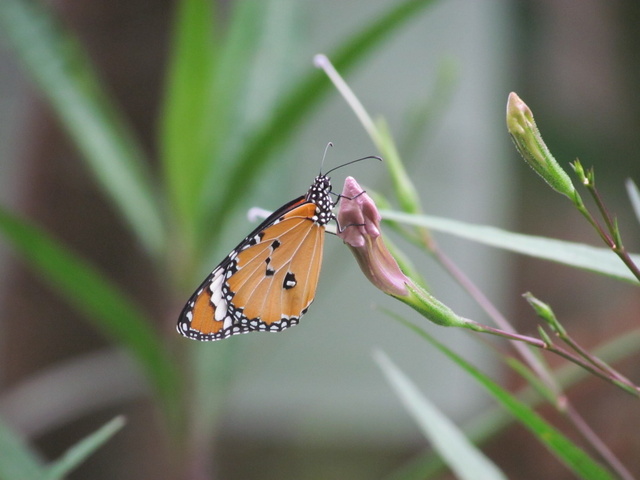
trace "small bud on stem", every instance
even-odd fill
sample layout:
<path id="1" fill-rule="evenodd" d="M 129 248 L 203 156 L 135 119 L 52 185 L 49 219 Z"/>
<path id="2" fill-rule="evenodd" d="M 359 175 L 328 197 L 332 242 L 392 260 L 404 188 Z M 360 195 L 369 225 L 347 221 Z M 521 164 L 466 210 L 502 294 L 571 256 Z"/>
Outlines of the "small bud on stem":
<path id="1" fill-rule="evenodd" d="M 577 193 L 567 173 L 562 169 L 549 150 L 543 140 L 537 127 L 531 110 L 513 91 L 508 97 L 506 120 L 509 133 L 517 149 L 528 165 L 534 169 L 553 189 L 569 198 L 575 202 Z"/>

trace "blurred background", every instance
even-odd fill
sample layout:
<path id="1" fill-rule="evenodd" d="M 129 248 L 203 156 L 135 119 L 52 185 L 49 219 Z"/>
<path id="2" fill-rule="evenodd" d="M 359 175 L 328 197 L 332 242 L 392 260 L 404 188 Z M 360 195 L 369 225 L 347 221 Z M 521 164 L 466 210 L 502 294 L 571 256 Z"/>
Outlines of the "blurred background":
<path id="1" fill-rule="evenodd" d="M 167 283 L 95 183 L 6 37 L 0 35 L 0 199 L 2 205 L 45 229 L 116 282 L 154 318 L 177 365 L 185 364 L 186 350 L 226 349 L 226 362 L 211 365 L 225 380 L 207 386 L 218 414 L 214 432 L 203 446 L 211 478 L 242 479 L 386 478 L 429 447 L 372 361 L 373 349 L 383 349 L 446 414 L 462 425 L 492 402 L 467 376 L 380 310 L 389 307 L 411 318 L 414 313 L 385 297 L 366 282 L 340 240 L 327 236 L 322 274 L 316 300 L 299 326 L 277 335 L 251 334 L 220 343 L 184 345 L 172 328 L 197 279 L 178 293 L 167 293 Z M 533 110 L 543 136 L 563 167 L 578 156 L 585 166 L 594 166 L 601 191 L 619 219 L 628 250 L 637 251 L 639 231 L 624 191 L 625 178 L 638 178 L 640 43 L 638 2 L 591 0 L 482 1 L 444 0 L 427 5 L 345 77 L 371 115 L 386 118 L 428 214 L 597 245 L 598 238 L 565 200 L 554 194 L 520 161 L 505 129 L 504 113 L 508 92 L 515 91 Z M 0 415 L 33 442 L 45 458 L 55 458 L 76 441 L 118 413 L 127 415 L 128 425 L 69 478 L 180 478 L 171 467 L 172 448 L 146 385 L 131 358 L 103 337 L 0 241 Z M 160 108 L 176 1 L 95 1 L 90 2 L 46 1 L 60 21 L 77 36 L 157 170 Z M 638 325 L 638 292 L 615 281 L 540 261 L 518 257 L 447 236 L 436 236 L 442 247 L 524 333 L 535 332 L 536 319 L 519 295 L 528 290 L 552 305 L 557 314 L 586 347 Z M 244 214 L 250 205 L 272 209 L 305 192 L 318 170 L 326 142 L 334 142 L 324 168 L 378 152 L 338 93 L 332 90 L 286 142 L 273 152 L 275 159 L 256 183 L 238 191 L 239 207 L 198 272 L 203 278 L 253 227 Z M 330 52 L 343 40 L 390 8 L 394 0 L 314 1 L 271 0 L 260 21 L 271 39 L 251 54 L 264 77 L 256 76 L 247 105 L 255 105 L 255 122 L 277 102 L 274 85 L 291 83 L 311 70 L 313 54 Z M 635 428 L 624 419 L 638 414 L 632 399 L 593 379 L 570 392 L 594 428 L 635 473 L 640 474 Z M 512 478 L 573 477 L 523 430 L 514 426 L 487 445 L 488 452 Z M 461 314 L 484 323 L 490 321 L 427 256 L 408 245 L 400 245 L 423 273 L 435 295 Z M 518 382 L 476 338 L 462 332 L 428 326 L 430 333 L 503 382 L 516 388 Z M 338 170 L 333 177 L 336 191 L 347 174 L 383 196 L 393 193 L 385 167 L 372 162 Z M 223 28 L 237 1 L 217 1 Z M 630 359 L 623 371 L 638 382 L 638 368 Z"/>

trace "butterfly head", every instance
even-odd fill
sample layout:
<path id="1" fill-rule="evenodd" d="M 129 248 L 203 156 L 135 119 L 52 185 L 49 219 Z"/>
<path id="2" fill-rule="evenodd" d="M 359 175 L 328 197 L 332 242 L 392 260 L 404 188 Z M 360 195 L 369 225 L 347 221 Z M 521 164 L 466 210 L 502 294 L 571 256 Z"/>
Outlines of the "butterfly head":
<path id="1" fill-rule="evenodd" d="M 379 157 L 375 156 L 366 156 L 337 166 L 324 173 L 321 172 L 315 179 L 308 191 L 306 196 L 306 200 L 316 205 L 316 213 L 312 220 L 319 225 L 323 226 L 336 218 L 332 210 L 336 205 L 331 196 L 334 193 L 331 191 L 332 187 L 329 174 L 335 170 L 360 161 L 368 159 L 374 159 L 383 160 Z M 328 147 L 333 144 L 329 143 Z M 337 195 L 338 199 L 341 196 Z"/>
<path id="2" fill-rule="evenodd" d="M 332 211 L 334 206 L 334 202 L 331 196 L 331 192 L 332 186 L 329 177 L 325 174 L 319 174 L 315 179 L 313 183 L 310 187 L 306 195 L 306 200 L 316 205 L 316 214 L 313 220 L 320 225 L 325 225 L 335 217 Z"/>

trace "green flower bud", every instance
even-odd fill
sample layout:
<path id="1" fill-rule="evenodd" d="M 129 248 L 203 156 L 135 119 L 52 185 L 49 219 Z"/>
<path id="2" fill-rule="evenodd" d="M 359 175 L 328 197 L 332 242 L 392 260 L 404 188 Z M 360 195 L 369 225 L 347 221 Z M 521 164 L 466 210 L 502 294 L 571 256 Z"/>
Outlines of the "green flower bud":
<path id="1" fill-rule="evenodd" d="M 589 180 L 585 171 L 581 163 L 577 158 L 571 165 L 575 172 L 578 178 L 584 185 L 588 185 L 589 184 Z"/>
<path id="2" fill-rule="evenodd" d="M 550 306 L 535 297 L 529 292 L 523 294 L 523 296 L 535 311 L 538 316 L 544 320 L 555 333 L 561 335 L 566 333 L 565 329 L 559 322 Z"/>
<path id="3" fill-rule="evenodd" d="M 530 109 L 513 91 L 508 98 L 506 117 L 508 131 L 518 151 L 524 159 L 553 189 L 569 198 L 573 201 L 576 197 L 576 191 L 568 175 L 559 165 L 545 144 L 536 125 L 533 115 Z"/>

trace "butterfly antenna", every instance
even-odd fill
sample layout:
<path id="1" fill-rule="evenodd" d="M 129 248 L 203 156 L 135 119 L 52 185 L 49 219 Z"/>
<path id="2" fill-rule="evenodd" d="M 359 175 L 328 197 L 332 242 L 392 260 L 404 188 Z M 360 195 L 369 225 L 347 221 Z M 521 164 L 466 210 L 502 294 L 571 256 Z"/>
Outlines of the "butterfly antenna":
<path id="1" fill-rule="evenodd" d="M 376 159 L 380 161 L 384 160 L 381 157 L 373 155 L 369 155 L 371 156 L 367 156 L 353 160 L 337 166 L 324 173 L 325 176 L 334 171 L 338 169 L 357 162 L 369 159 Z"/>
<path id="2" fill-rule="evenodd" d="M 332 142 L 328 142 L 324 150 L 323 156 L 322 158 L 320 170 L 320 174 L 322 174 L 322 168 L 324 164 L 325 159 L 329 148 L 334 146 Z"/>

